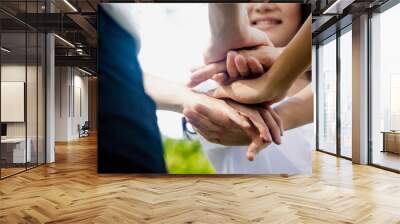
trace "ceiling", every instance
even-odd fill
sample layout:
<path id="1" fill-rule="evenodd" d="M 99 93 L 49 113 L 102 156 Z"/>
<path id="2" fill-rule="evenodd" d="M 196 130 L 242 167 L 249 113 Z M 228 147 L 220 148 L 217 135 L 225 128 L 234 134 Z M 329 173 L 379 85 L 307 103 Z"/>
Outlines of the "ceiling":
<path id="1" fill-rule="evenodd" d="M 99 0 L 47 0 L 47 7 L 46 0 L 1 0 L 0 5 L 0 25 L 2 32 L 2 45 L 12 49 L 13 53 L 7 56 L 11 58 L 12 55 L 16 57 L 25 54 L 25 30 L 43 32 L 54 32 L 63 39 L 56 38 L 55 42 L 56 46 L 56 65 L 86 66 L 92 70 L 96 71 L 96 65 L 97 33 L 96 29 L 97 25 L 96 8 L 97 4 L 104 2 L 139 2 L 137 1 Z M 337 21 L 349 16 L 351 21 L 351 16 L 355 16 L 359 13 L 382 4 L 388 0 L 299 0 L 286 2 L 301 2 L 311 4 L 313 16 L 313 39 L 316 41 L 332 32 L 332 28 Z M 27 39 L 28 45 L 27 51 L 34 53 L 36 48 L 35 41 L 31 42 L 31 37 Z M 70 44 L 67 43 L 61 39 L 67 40 Z"/>

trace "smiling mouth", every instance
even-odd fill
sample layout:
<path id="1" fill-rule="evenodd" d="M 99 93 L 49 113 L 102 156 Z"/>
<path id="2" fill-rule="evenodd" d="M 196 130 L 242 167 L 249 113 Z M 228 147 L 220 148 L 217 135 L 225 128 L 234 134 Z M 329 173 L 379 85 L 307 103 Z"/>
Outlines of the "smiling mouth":
<path id="1" fill-rule="evenodd" d="M 266 19 L 262 20 L 257 20 L 253 22 L 252 21 L 252 26 L 253 26 L 262 30 L 267 30 L 275 27 L 281 24 L 282 24 L 282 22 L 281 20 L 273 19 Z"/>

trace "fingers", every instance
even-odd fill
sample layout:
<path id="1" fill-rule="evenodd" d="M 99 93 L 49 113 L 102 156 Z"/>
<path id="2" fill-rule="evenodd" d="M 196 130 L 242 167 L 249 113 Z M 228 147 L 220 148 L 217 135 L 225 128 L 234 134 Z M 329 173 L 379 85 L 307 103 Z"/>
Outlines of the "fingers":
<path id="1" fill-rule="evenodd" d="M 217 110 L 212 110 L 205 106 L 200 104 L 198 104 L 194 106 L 194 110 L 199 113 L 206 117 L 216 124 L 222 126 L 226 126 L 230 124 L 229 120 L 233 121 L 235 123 L 239 126 L 243 128 L 247 128 L 251 126 L 250 125 L 246 118 L 240 115 L 228 105 L 225 106 L 227 107 L 222 107 Z M 219 111 L 219 110 L 223 110 L 224 114 Z"/>
<path id="2" fill-rule="evenodd" d="M 247 119 L 243 116 L 238 113 L 237 111 L 227 104 L 226 104 L 227 106 L 224 110 L 227 116 L 235 123 L 242 128 L 244 128 L 245 129 L 250 127 L 251 126 Z"/>
<path id="3" fill-rule="evenodd" d="M 227 82 L 228 78 L 228 75 L 225 73 L 220 73 L 213 75 L 212 79 L 217 82 L 221 85 L 223 85 Z"/>
<path id="4" fill-rule="evenodd" d="M 249 161 L 253 161 L 257 153 L 267 146 L 268 144 L 263 141 L 258 135 L 257 132 L 254 127 L 251 129 L 247 129 L 246 131 L 247 135 L 251 137 L 252 141 L 248 146 L 246 156 Z"/>
<path id="5" fill-rule="evenodd" d="M 187 86 L 191 88 L 196 86 L 205 81 L 211 78 L 215 74 L 223 72 L 227 70 L 225 61 L 221 61 L 219 62 L 218 62 L 206 65 L 198 69 L 192 73 L 191 79 Z"/>
<path id="6" fill-rule="evenodd" d="M 248 147 L 247 151 L 246 156 L 249 161 L 253 161 L 255 157 L 261 149 L 265 147 L 266 145 L 262 142 L 260 138 L 257 140 L 253 140 Z"/>
<path id="7" fill-rule="evenodd" d="M 275 121 L 274 119 L 268 110 L 264 110 L 264 113 L 262 113 L 262 117 L 263 117 L 265 122 L 266 122 L 269 129 L 270 134 L 271 133 L 273 141 L 277 144 L 281 144 L 281 129 Z"/>
<path id="8" fill-rule="evenodd" d="M 199 67 L 192 69 L 192 76 L 190 81 L 188 87 L 192 88 L 209 79 L 213 79 L 222 85 L 235 81 L 239 78 L 243 78 L 250 75 L 255 76 L 261 76 L 264 72 L 263 65 L 253 56 L 248 55 L 247 51 L 243 50 L 241 55 L 234 51 L 229 51 L 227 54 L 226 60 Z"/>
<path id="9" fill-rule="evenodd" d="M 247 56 L 239 54 L 237 55 L 236 55 L 234 60 L 236 68 L 236 70 L 242 78 L 247 77 L 251 75 L 253 77 L 257 77 L 263 74 L 264 73 L 264 69 L 262 64 L 255 57 L 251 56 Z M 227 66 L 228 68 L 228 63 Z"/>
<path id="10" fill-rule="evenodd" d="M 235 53 L 237 52 L 231 51 L 227 53 L 226 66 L 229 77 L 229 79 L 236 79 L 239 75 L 239 73 L 236 67 L 235 61 L 235 57 L 239 54 Z"/>
<path id="11" fill-rule="evenodd" d="M 283 122 L 279 115 L 275 112 L 275 110 L 270 107 L 268 109 L 270 112 L 273 118 L 279 127 L 280 128 L 281 136 L 283 136 L 284 131 L 284 127 Z"/>
<path id="12" fill-rule="evenodd" d="M 222 131 L 221 127 L 220 127 L 209 120 L 205 117 L 193 110 L 187 109 L 186 108 L 183 112 L 184 116 L 187 118 L 188 122 L 192 124 L 195 127 L 204 131 L 213 132 L 220 132 Z"/>
<path id="13" fill-rule="evenodd" d="M 251 74 L 255 76 L 259 76 L 263 74 L 264 72 L 264 70 L 262 64 L 255 58 L 251 56 L 249 56 L 245 59 L 247 59 L 247 64 L 250 70 Z"/>
<path id="14" fill-rule="evenodd" d="M 250 71 L 248 67 L 246 58 L 245 57 L 241 55 L 237 55 L 235 58 L 235 64 L 238 72 L 241 77 L 245 77 L 249 75 L 250 73 Z"/>
<path id="15" fill-rule="evenodd" d="M 229 106 L 230 105 L 241 114 L 249 119 L 257 129 L 259 133 L 259 137 L 263 138 L 264 140 L 265 141 L 269 143 L 272 142 L 271 133 L 270 135 L 268 127 L 267 125 L 260 114 L 260 112 L 256 109 L 250 108 L 246 106 L 233 102 L 229 102 Z"/>
<path id="16" fill-rule="evenodd" d="M 265 142 L 270 143 L 271 143 L 273 139 L 272 140 L 271 134 L 267 125 L 257 110 L 257 114 L 253 114 L 248 117 L 258 130 L 260 134 L 260 136 Z"/>

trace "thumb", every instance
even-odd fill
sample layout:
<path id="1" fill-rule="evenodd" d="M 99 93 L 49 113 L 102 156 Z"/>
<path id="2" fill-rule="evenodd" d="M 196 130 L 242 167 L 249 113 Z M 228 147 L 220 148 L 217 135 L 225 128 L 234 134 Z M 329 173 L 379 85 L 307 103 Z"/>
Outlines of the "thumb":
<path id="1" fill-rule="evenodd" d="M 219 86 L 219 87 L 214 90 L 213 90 L 209 92 L 208 91 L 208 95 L 212 97 L 221 99 L 222 98 L 230 98 L 230 90 L 229 92 L 230 86 Z"/>
<path id="2" fill-rule="evenodd" d="M 226 70 L 226 64 L 225 60 L 206 65 L 199 68 L 194 71 L 191 76 L 190 81 L 187 85 L 187 86 L 191 88 L 196 86 L 201 83 L 213 77 L 213 75 L 223 72 Z"/>

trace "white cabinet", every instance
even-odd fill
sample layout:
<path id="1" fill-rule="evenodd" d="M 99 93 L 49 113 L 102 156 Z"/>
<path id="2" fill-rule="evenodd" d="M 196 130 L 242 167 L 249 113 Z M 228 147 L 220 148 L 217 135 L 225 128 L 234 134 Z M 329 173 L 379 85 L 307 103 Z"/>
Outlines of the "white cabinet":
<path id="1" fill-rule="evenodd" d="M 32 143 L 31 139 L 28 138 L 26 142 L 24 138 L 8 138 L 6 139 L 2 139 L 1 141 L 2 147 L 7 147 L 8 150 L 12 150 L 12 163 L 20 163 L 31 162 L 32 153 L 31 152 Z M 26 152 L 25 149 L 25 144 L 27 143 Z"/>

